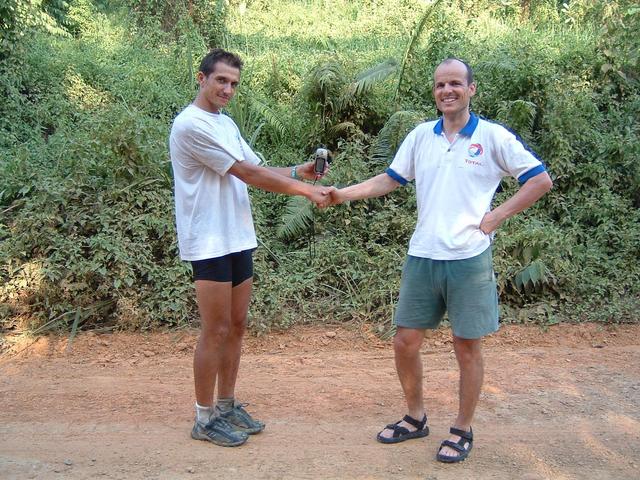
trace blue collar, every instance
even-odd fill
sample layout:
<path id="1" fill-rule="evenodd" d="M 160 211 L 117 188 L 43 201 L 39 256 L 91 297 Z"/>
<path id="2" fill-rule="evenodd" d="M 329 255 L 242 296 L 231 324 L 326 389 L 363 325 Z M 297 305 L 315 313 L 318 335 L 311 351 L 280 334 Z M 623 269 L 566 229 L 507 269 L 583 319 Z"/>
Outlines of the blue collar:
<path id="1" fill-rule="evenodd" d="M 477 116 L 471 111 L 470 117 L 466 125 L 460 130 L 459 134 L 464 136 L 471 137 L 475 130 L 478 124 L 479 120 Z M 434 127 L 433 130 L 436 135 L 441 135 L 443 131 L 443 117 L 440 118 Z"/>

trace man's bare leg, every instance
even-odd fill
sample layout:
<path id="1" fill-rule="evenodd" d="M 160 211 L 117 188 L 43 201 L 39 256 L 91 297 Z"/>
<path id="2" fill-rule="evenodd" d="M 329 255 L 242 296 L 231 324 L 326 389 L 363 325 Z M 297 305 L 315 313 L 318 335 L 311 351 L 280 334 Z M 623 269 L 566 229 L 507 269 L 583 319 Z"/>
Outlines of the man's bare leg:
<path id="1" fill-rule="evenodd" d="M 480 395 L 481 389 L 483 382 L 484 368 L 481 348 L 481 339 L 462 339 L 453 335 L 453 343 L 457 361 L 460 369 L 459 390 L 459 409 L 457 418 L 453 426 L 464 431 L 469 431 Z M 459 456 L 458 452 L 449 447 L 444 447 L 439 451 L 443 456 L 454 457 Z M 460 437 L 456 435 L 450 435 L 449 440 L 455 442 L 459 441 Z"/>
<path id="2" fill-rule="evenodd" d="M 404 393 L 409 415 L 415 419 L 421 422 L 425 412 L 423 398 L 423 368 L 420 354 L 420 350 L 424 337 L 425 329 L 413 329 L 398 327 L 394 340 L 394 349 L 396 370 Z M 391 438 L 394 430 L 386 428 L 381 432 L 380 436 L 384 438 Z M 416 427 L 403 421 L 398 425 L 406 428 L 410 431 L 415 431 Z"/>
<path id="3" fill-rule="evenodd" d="M 250 278 L 240 284 L 232 288 L 231 319 L 228 335 L 222 351 L 223 353 L 220 362 L 218 376 L 218 398 L 233 398 L 235 394 L 235 388 L 241 356 L 242 341 L 246 331 L 248 310 L 251 298 L 252 288 L 252 278 Z"/>
<path id="4" fill-rule="evenodd" d="M 222 353 L 230 331 L 232 304 L 232 291 L 231 282 L 218 282 L 206 280 L 197 280 L 195 283 L 197 304 L 199 309 L 201 322 L 201 329 L 194 355 L 194 379 L 196 400 L 199 405 L 212 407 L 215 385 L 222 360 Z"/>

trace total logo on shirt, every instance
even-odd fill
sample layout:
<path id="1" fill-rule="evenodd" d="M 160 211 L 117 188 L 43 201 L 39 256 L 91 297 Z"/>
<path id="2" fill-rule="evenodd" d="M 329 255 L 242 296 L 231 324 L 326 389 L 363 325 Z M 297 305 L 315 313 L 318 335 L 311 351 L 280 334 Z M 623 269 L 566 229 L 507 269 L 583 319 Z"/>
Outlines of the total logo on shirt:
<path id="1" fill-rule="evenodd" d="M 471 159 L 465 158 L 465 164 L 472 166 L 483 166 L 483 163 L 476 158 L 481 156 L 483 153 L 483 149 L 482 144 L 476 143 L 470 145 L 468 149 L 468 153 Z"/>
<path id="2" fill-rule="evenodd" d="M 482 145 L 478 143 L 474 143 L 469 146 L 468 151 L 469 155 L 473 158 L 480 156 L 483 154 L 483 149 Z"/>

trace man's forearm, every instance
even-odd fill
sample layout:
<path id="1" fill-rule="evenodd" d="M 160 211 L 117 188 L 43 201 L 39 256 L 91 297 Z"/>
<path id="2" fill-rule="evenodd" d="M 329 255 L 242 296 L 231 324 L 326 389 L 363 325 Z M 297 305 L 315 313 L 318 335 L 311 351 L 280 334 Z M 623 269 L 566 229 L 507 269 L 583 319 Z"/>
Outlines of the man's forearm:
<path id="1" fill-rule="evenodd" d="M 341 202 L 358 200 L 362 199 L 382 196 L 397 188 L 400 184 L 394 180 L 384 172 L 361 183 L 340 189 L 338 194 Z"/>
<path id="2" fill-rule="evenodd" d="M 264 167 L 256 166 L 242 162 L 236 162 L 228 172 L 236 176 L 246 183 L 271 192 L 307 196 L 311 190 L 311 185 L 289 178 L 290 177 L 282 172 L 287 168 L 273 167 Z"/>
<path id="3" fill-rule="evenodd" d="M 492 210 L 485 215 L 481 221 L 480 228 L 483 232 L 488 234 L 496 230 L 504 221 L 531 206 L 546 193 L 552 188 L 552 182 L 548 174 L 544 172 L 530 179 L 510 198 L 498 207 Z"/>
<path id="4" fill-rule="evenodd" d="M 271 171 L 282 176 L 286 176 L 287 177 L 291 176 L 291 169 L 296 167 L 274 167 L 270 166 L 268 167 L 264 167 Z"/>
<path id="5" fill-rule="evenodd" d="M 552 182 L 548 174 L 544 172 L 530 179 L 510 198 L 494 210 L 503 218 L 503 221 L 520 212 L 528 208 L 532 205 L 551 189 Z"/>

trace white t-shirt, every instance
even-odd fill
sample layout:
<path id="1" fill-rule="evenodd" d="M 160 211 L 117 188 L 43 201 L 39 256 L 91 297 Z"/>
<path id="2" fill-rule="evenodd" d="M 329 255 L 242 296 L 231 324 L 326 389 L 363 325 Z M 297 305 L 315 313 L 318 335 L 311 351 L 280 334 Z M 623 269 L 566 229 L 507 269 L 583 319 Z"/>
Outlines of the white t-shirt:
<path id="1" fill-rule="evenodd" d="M 227 115 L 209 113 L 192 104 L 182 111 L 174 120 L 170 136 L 170 155 L 174 174 L 176 217 L 179 250 L 181 259 L 191 261 L 213 258 L 257 247 L 257 243 L 246 183 L 227 172 L 236 161 L 247 161 L 256 165 L 261 162 L 241 136 L 236 124 Z"/>
<path id="2" fill-rule="evenodd" d="M 409 255 L 437 260 L 452 260 L 470 258 L 483 252 L 491 244 L 491 237 L 480 230 L 479 226 L 483 217 L 490 209 L 490 205 L 500 181 L 504 176 L 511 175 L 522 184 L 532 177 L 545 171 L 545 167 L 515 135 L 502 126 L 488 121 L 471 114 L 470 120 L 450 144 L 442 129 L 442 120 L 426 122 L 415 128 L 404 140 L 387 172 L 393 178 L 402 184 L 415 179 L 418 211 L 417 224 L 409 245 Z"/>

